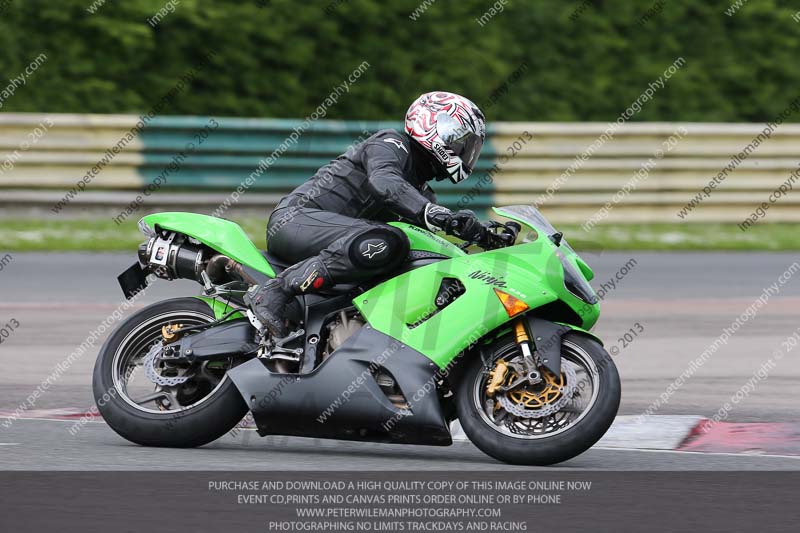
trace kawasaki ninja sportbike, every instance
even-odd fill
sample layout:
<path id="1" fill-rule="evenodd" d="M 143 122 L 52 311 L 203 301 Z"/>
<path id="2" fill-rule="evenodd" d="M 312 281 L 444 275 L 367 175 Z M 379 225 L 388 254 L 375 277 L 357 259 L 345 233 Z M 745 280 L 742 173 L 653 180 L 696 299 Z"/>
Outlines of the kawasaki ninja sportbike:
<path id="1" fill-rule="evenodd" d="M 120 325 L 100 350 L 94 373 L 94 393 L 101 415 L 116 432 L 130 441 L 149 446 L 193 447 L 208 443 L 227 433 L 250 411 L 260 434 L 435 445 L 451 445 L 450 423 L 458 419 L 467 437 L 484 452 L 510 464 L 545 465 L 567 460 L 587 450 L 606 432 L 615 417 L 620 399 L 620 382 L 614 363 L 590 329 L 599 317 L 598 299 L 588 282 L 594 273 L 534 207 L 516 206 L 494 209 L 510 222 L 491 224 L 492 250 L 475 252 L 475 243 L 454 244 L 418 227 L 394 222 L 408 237 L 412 248 L 404 264 L 392 275 L 363 284 L 334 286 L 324 293 L 297 296 L 286 313 L 292 334 L 277 340 L 261 332 L 260 324 L 241 299 L 249 287 L 274 276 L 288 265 L 255 247 L 238 225 L 226 220 L 190 213 L 162 213 L 144 217 L 139 225 L 148 238 L 139 248 L 139 261 L 118 278 L 125 294 L 132 299 L 155 276 L 167 279 L 189 278 L 203 284 L 203 296 L 170 299 L 144 308 Z"/>

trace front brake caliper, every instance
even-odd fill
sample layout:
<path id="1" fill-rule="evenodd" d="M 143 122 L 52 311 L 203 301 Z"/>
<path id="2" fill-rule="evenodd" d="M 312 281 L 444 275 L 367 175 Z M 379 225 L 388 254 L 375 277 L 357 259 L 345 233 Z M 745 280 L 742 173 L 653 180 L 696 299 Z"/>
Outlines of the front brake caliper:
<path id="1" fill-rule="evenodd" d="M 498 388 L 504 383 L 508 369 L 508 367 L 505 361 L 501 359 L 496 364 L 490 375 L 490 379 L 487 388 L 487 396 L 492 397 Z"/>

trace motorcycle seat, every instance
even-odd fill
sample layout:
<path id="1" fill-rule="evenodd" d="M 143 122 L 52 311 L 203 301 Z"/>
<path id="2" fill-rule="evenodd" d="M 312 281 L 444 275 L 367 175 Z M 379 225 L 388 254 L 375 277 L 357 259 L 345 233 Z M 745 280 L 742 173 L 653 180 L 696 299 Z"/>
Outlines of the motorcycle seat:
<path id="1" fill-rule="evenodd" d="M 262 251 L 263 256 L 274 270 L 277 275 L 293 264 L 279 258 L 273 254 L 271 254 L 267 251 Z"/>

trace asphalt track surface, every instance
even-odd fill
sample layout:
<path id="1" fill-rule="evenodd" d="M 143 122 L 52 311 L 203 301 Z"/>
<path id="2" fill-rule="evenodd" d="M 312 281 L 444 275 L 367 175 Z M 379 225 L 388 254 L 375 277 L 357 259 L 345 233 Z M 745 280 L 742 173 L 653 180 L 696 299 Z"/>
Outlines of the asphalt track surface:
<path id="1" fill-rule="evenodd" d="M 624 385 L 620 414 L 637 415 L 647 408 L 741 313 L 799 257 L 791 253 L 673 253 L 617 252 L 583 255 L 596 271 L 595 287 L 607 284 L 632 257 L 637 262 L 603 298 L 603 315 L 596 329 L 607 345 L 621 348 L 615 358 Z M 483 470 L 518 468 L 499 464 L 465 442 L 446 448 L 386 445 L 277 437 L 261 438 L 247 429 L 198 450 L 175 450 L 144 448 L 129 444 L 100 422 L 89 423 L 73 436 L 69 432 L 71 421 L 18 419 L 8 428 L 0 426 L 0 469 L 93 470 L 171 470 L 408 470 L 412 469 Z M 115 277 L 133 262 L 133 254 L 15 254 L 0 272 L 0 325 L 16 319 L 20 325 L 0 346 L 0 410 L 11 411 L 123 301 Z M 690 414 L 710 417 L 744 385 L 789 335 L 800 327 L 800 271 L 751 318 L 659 409 L 656 414 Z M 596 448 L 556 468 L 626 470 L 799 470 L 800 457 L 715 454 Z M 729 421 L 754 422 L 798 421 L 796 402 L 800 388 L 800 348 L 782 359 L 729 414 Z M 88 408 L 93 405 L 90 386 L 94 353 L 81 357 L 36 403 L 35 409 Z M 170 297 L 197 294 L 199 286 L 191 282 L 157 282 L 140 301 L 140 306 Z M 643 330 L 626 348 L 618 339 L 638 322 Z"/>

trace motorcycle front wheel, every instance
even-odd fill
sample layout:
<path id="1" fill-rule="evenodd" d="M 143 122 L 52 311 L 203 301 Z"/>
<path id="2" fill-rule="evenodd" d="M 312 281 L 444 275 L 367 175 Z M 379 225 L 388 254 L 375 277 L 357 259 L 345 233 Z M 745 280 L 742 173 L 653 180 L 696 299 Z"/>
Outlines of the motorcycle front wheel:
<path id="1" fill-rule="evenodd" d="M 244 416 L 248 409 L 239 392 L 225 373 L 240 361 L 233 360 L 184 364 L 173 363 L 154 357 L 148 365 L 146 359 L 162 339 L 162 327 L 168 325 L 185 327 L 196 326 L 214 321 L 214 313 L 205 302 L 196 298 L 176 298 L 153 304 L 141 310 L 121 324 L 103 345 L 96 361 L 93 377 L 93 391 L 98 410 L 108 425 L 123 438 L 140 445 L 164 447 L 197 447 L 213 441 L 230 431 Z M 161 384 L 153 382 L 153 371 L 157 374 L 156 378 Z"/>
<path id="2" fill-rule="evenodd" d="M 523 360 L 521 351 L 510 334 L 502 337 L 483 352 L 491 355 L 485 360 L 477 357 L 470 363 L 459 383 L 456 405 L 461 426 L 471 442 L 488 455 L 510 464 L 546 466 L 568 460 L 586 451 L 605 434 L 617 414 L 621 393 L 618 371 L 610 356 L 595 339 L 576 333 L 567 333 L 562 342 L 562 373 L 557 377 L 543 367 L 539 368 L 540 382 L 515 385 L 521 381 L 513 368 L 521 368 Z"/>

